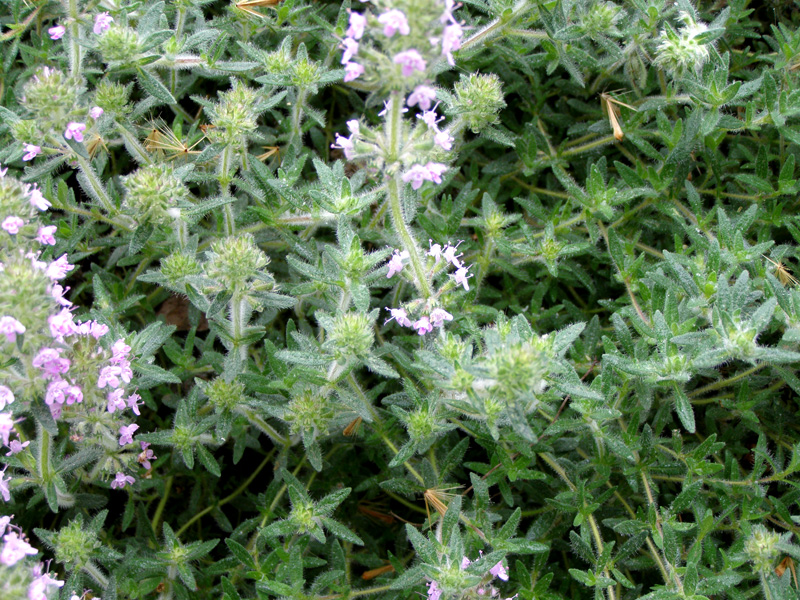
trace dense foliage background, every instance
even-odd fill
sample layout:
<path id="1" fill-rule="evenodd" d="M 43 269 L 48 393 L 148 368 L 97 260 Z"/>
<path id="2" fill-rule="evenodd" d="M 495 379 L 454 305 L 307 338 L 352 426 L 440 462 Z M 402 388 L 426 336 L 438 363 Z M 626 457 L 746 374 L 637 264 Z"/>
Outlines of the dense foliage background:
<path id="1" fill-rule="evenodd" d="M 800 12 L 796 3 L 551 0 L 468 0 L 460 7 L 437 0 L 351 2 L 242 0 L 6 0 L 1 8 L 0 161 L 9 170 L 0 182 L 0 390 L 4 513 L 40 553 L 22 560 L 0 559 L 0 598 L 26 597 L 179 598 L 428 598 L 629 599 L 797 598 L 798 518 L 800 292 L 791 271 L 798 258 Z M 63 584 L 32 585 L 31 567 L 46 558 Z M 407 15 L 408 32 L 386 30 L 390 10 Z M 397 58 L 411 48 L 421 58 L 416 67 Z M 351 13 L 370 15 L 360 36 Z M 358 39 L 356 58 L 341 58 Z"/>

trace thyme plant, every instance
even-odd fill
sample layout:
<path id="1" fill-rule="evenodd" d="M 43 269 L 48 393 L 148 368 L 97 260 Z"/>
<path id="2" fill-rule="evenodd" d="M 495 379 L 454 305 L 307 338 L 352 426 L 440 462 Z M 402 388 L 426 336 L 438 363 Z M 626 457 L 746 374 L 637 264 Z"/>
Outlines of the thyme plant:
<path id="1" fill-rule="evenodd" d="M 345 0 L 6 0 L 0 10 L 0 443 L 0 599 L 413 599 L 778 600 L 798 598 L 800 429 L 800 290 L 792 272 L 800 242 L 796 164 L 800 150 L 800 11 L 788 2 L 653 0 Z"/>

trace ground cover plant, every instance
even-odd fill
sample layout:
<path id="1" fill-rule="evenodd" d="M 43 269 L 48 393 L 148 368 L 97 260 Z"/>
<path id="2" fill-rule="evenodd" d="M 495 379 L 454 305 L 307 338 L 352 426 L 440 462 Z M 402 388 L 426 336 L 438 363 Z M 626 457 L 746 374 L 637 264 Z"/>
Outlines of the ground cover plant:
<path id="1" fill-rule="evenodd" d="M 797 263 L 800 130 L 800 10 L 792 3 L 554 0 L 376 0 L 364 3 L 300 0 L 6 0 L 0 8 L 0 443 L 0 599 L 212 599 L 478 598 L 703 600 L 798 597 L 800 328 L 800 292 L 791 270 Z"/>

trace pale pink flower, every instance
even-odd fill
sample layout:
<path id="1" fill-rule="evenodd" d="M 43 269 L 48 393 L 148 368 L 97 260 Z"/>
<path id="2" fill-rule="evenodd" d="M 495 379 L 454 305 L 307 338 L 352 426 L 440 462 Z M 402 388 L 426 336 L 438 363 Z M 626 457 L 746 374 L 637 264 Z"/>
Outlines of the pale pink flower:
<path id="1" fill-rule="evenodd" d="M 358 42 L 354 39 L 350 38 L 345 38 L 342 42 L 342 44 L 344 51 L 341 61 L 341 64 L 344 65 L 349 62 L 351 58 L 357 54 L 359 46 Z"/>
<path id="2" fill-rule="evenodd" d="M 23 324 L 13 317 L 9 316 L 0 317 L 0 335 L 5 335 L 8 342 L 14 343 L 16 340 L 16 335 L 24 333 L 27 329 Z"/>
<path id="3" fill-rule="evenodd" d="M 25 540 L 19 537 L 17 532 L 12 531 L 3 536 L 4 545 L 0 553 L 0 563 L 9 567 L 14 565 L 28 555 L 34 555 L 39 552 L 34 548 Z"/>
<path id="4" fill-rule="evenodd" d="M 27 190 L 29 202 L 34 207 L 40 211 L 46 211 L 52 204 L 45 198 L 35 183 L 33 186 L 29 186 Z"/>
<path id="5" fill-rule="evenodd" d="M 14 402 L 15 397 L 12 391 L 9 387 L 0 384 L 0 410 L 2 410 L 8 405 Z"/>
<path id="6" fill-rule="evenodd" d="M 120 427 L 119 432 L 120 434 L 119 445 L 122 446 L 133 442 L 133 436 L 135 432 L 139 427 L 136 423 L 129 425 Z"/>
<path id="7" fill-rule="evenodd" d="M 12 479 L 5 479 L 5 469 L 2 471 L 0 471 L 0 495 L 6 503 L 10 501 L 10 491 L 8 486 L 8 482 Z"/>
<path id="8" fill-rule="evenodd" d="M 62 38 L 66 31 L 66 27 L 59 25 L 54 26 L 48 29 L 48 34 L 52 40 L 58 40 Z"/>
<path id="9" fill-rule="evenodd" d="M 355 154 L 354 142 L 351 138 L 353 137 L 344 137 L 337 133 L 336 136 L 336 143 L 331 145 L 331 148 L 341 149 L 344 152 L 345 156 L 348 160 L 352 159 Z"/>
<path id="10" fill-rule="evenodd" d="M 443 252 L 443 256 L 446 261 L 452 264 L 455 268 L 460 268 L 462 265 L 459 259 L 464 253 L 456 254 L 458 247 L 464 240 L 460 240 L 455 246 L 449 244 L 444 247 Z"/>
<path id="11" fill-rule="evenodd" d="M 71 384 L 61 379 L 51 381 L 46 392 L 45 401 L 47 405 L 54 406 L 71 405 L 77 403 L 81 403 L 83 399 L 82 391 L 80 387 Z"/>
<path id="12" fill-rule="evenodd" d="M 436 97 L 436 90 L 429 86 L 419 84 L 409 96 L 407 100 L 407 105 L 410 106 L 418 105 L 421 109 L 425 111 L 429 110 Z"/>
<path id="13" fill-rule="evenodd" d="M 363 35 L 367 23 L 367 19 L 363 14 L 356 12 L 351 12 L 349 19 L 349 27 L 346 32 L 347 36 L 352 38 L 358 41 Z"/>
<path id="14" fill-rule="evenodd" d="M 110 392 L 107 397 L 107 412 L 111 414 L 117 411 L 122 411 L 127 407 L 122 397 L 125 392 L 124 388 L 119 388 Z"/>
<path id="15" fill-rule="evenodd" d="M 139 408 L 139 401 L 141 398 L 138 394 L 134 393 L 127 397 L 126 401 L 128 408 L 130 408 L 135 415 L 140 416 L 141 414 Z"/>
<path id="16" fill-rule="evenodd" d="M 454 22 L 446 27 L 445 27 L 442 38 L 442 54 L 446 56 L 448 64 L 454 67 L 455 63 L 452 52 L 461 48 L 461 38 L 463 35 L 463 30 L 459 24 Z"/>
<path id="17" fill-rule="evenodd" d="M 10 450 L 5 456 L 11 456 L 20 452 L 26 447 L 30 444 L 30 441 L 26 441 L 22 443 L 17 439 L 15 439 L 10 441 L 8 445 Z"/>
<path id="18" fill-rule="evenodd" d="M 2 439 L 3 445 L 8 445 L 10 435 L 13 431 L 14 427 L 14 422 L 13 417 L 11 413 L 0 413 L 0 439 Z"/>
<path id="19" fill-rule="evenodd" d="M 52 280 L 58 280 L 66 277 L 68 272 L 74 269 L 74 265 L 68 263 L 68 259 L 66 254 L 63 255 L 49 264 L 46 268 L 46 275 Z"/>
<path id="20" fill-rule="evenodd" d="M 433 244 L 431 239 L 429 239 L 429 250 L 426 255 L 433 257 L 435 260 L 435 264 L 439 264 L 438 263 L 441 257 L 442 251 L 442 247 L 439 243 Z"/>
<path id="21" fill-rule="evenodd" d="M 401 11 L 397 9 L 392 9 L 383 14 L 378 17 L 378 21 L 384 26 L 383 30 L 383 34 L 388 37 L 391 37 L 398 32 L 402 35 L 409 35 L 410 31 L 408 21 L 405 14 Z"/>
<path id="22" fill-rule="evenodd" d="M 344 64 L 345 72 L 344 82 L 349 82 L 354 80 L 361 76 L 365 72 L 365 68 L 360 64 L 353 62 L 348 62 Z"/>
<path id="23" fill-rule="evenodd" d="M 351 137 L 360 135 L 360 124 L 357 119 L 353 119 L 346 122 L 348 129 L 351 133 Z"/>
<path id="24" fill-rule="evenodd" d="M 423 165 L 415 164 L 406 172 L 401 177 L 405 183 L 411 183 L 412 189 L 416 190 L 420 188 L 425 181 L 430 180 L 430 175 L 427 169 Z"/>
<path id="25" fill-rule="evenodd" d="M 115 480 L 111 484 L 111 489 L 121 489 L 128 485 L 132 485 L 136 480 L 131 476 L 126 476 L 123 472 L 118 472 L 115 477 Z"/>
<path id="26" fill-rule="evenodd" d="M 501 560 L 495 566 L 491 568 L 489 572 L 494 576 L 504 581 L 508 581 L 509 577 L 506 569 L 503 565 Z"/>
<path id="27" fill-rule="evenodd" d="M 73 321 L 73 316 L 69 309 L 63 308 L 58 314 L 48 317 L 48 323 L 51 337 L 62 343 L 65 336 L 71 335 L 76 332 L 76 327 Z"/>
<path id="28" fill-rule="evenodd" d="M 466 557 L 462 557 L 461 565 L 461 569 L 463 570 L 467 568 L 468 568 L 471 563 L 471 561 Z"/>
<path id="29" fill-rule="evenodd" d="M 418 51 L 414 49 L 403 51 L 394 56 L 393 62 L 402 66 L 401 72 L 404 77 L 409 77 L 416 71 L 424 72 L 426 68 L 426 62 Z"/>
<path id="30" fill-rule="evenodd" d="M 436 581 L 431 581 L 428 586 L 428 593 L 427 591 L 428 600 L 440 600 L 442 592 L 438 585 Z"/>
<path id="31" fill-rule="evenodd" d="M 35 158 L 39 154 L 41 153 L 41 147 L 36 145 L 30 144 L 26 144 L 24 147 L 25 153 L 22 158 L 23 161 L 29 161 Z"/>
<path id="32" fill-rule="evenodd" d="M 54 234 L 57 230 L 57 226 L 41 226 L 38 231 L 35 240 L 44 245 L 55 245 L 56 241 Z"/>
<path id="33" fill-rule="evenodd" d="M 57 349 L 49 348 L 44 348 L 37 353 L 32 362 L 33 366 L 42 370 L 45 377 L 50 378 L 57 378 L 62 374 L 68 372 L 71 364 L 69 359 L 61 357 Z"/>
<path id="34" fill-rule="evenodd" d="M 96 15 L 93 31 L 95 34 L 99 35 L 107 31 L 110 27 L 114 20 L 107 11 Z"/>
<path id="35" fill-rule="evenodd" d="M 389 269 L 387 273 L 387 278 L 390 278 L 401 271 L 403 267 L 403 261 L 410 258 L 410 254 L 406 251 L 395 250 L 390 259 L 388 265 Z"/>
<path id="36" fill-rule="evenodd" d="M 96 106 L 91 109 L 90 108 L 89 114 L 92 119 L 96 120 L 98 119 L 103 115 L 104 111 L 101 107 L 97 106 Z"/>
<path id="37" fill-rule="evenodd" d="M 13 215 L 5 218 L 0 226 L 3 229 L 11 235 L 16 235 L 24 224 L 24 222 L 22 218 Z"/>
<path id="38" fill-rule="evenodd" d="M 54 587 L 60 588 L 66 583 L 62 580 L 58 580 L 52 577 L 47 573 L 41 575 L 41 564 L 34 568 L 34 577 L 36 577 L 29 586 L 27 595 L 29 600 L 48 600 L 48 587 Z"/>
<path id="39" fill-rule="evenodd" d="M 83 142 L 84 140 L 83 132 L 85 131 L 86 127 L 85 123 L 75 122 L 69 122 L 63 136 L 68 139 L 73 139 L 77 142 Z"/>
<path id="40" fill-rule="evenodd" d="M 114 364 L 119 364 L 127 361 L 127 358 L 131 350 L 130 346 L 126 344 L 124 339 L 118 339 L 112 346 L 112 358 L 108 361 Z"/>
<path id="41" fill-rule="evenodd" d="M 432 331 L 433 329 L 433 325 L 430 320 L 428 316 L 423 316 L 418 320 L 413 323 L 413 328 L 418 331 L 416 332 L 421 336 Z"/>
<path id="42" fill-rule="evenodd" d="M 137 460 L 144 468 L 149 470 L 152 466 L 149 460 L 154 460 L 157 458 L 154 454 L 153 450 L 149 449 L 150 443 L 148 442 L 140 442 L 142 451 L 137 458 Z"/>
<path id="43" fill-rule="evenodd" d="M 435 144 L 440 146 L 444 150 L 451 151 L 454 139 L 447 130 L 437 132 L 434 138 Z"/>
<path id="44" fill-rule="evenodd" d="M 442 184 L 442 176 L 447 169 L 447 166 L 441 163 L 428 162 L 425 166 L 428 171 L 430 178 L 429 180 L 437 184 Z"/>
<path id="45" fill-rule="evenodd" d="M 426 111 L 416 117 L 423 120 L 428 126 L 430 128 L 438 132 L 438 122 L 442 121 L 445 117 L 440 117 L 435 111 L 436 106 L 433 110 Z"/>
<path id="46" fill-rule="evenodd" d="M 446 321 L 453 321 L 453 315 L 441 308 L 437 308 L 432 311 L 431 310 L 430 319 L 431 322 L 434 327 L 442 327 L 445 320 Z"/>
<path id="47" fill-rule="evenodd" d="M 386 323 L 394 319 L 400 326 L 407 327 L 411 327 L 412 323 L 408 317 L 405 309 L 401 308 L 386 308 L 389 310 L 392 316 L 388 319 L 387 319 Z"/>
<path id="48" fill-rule="evenodd" d="M 460 267 L 456 272 L 454 276 L 455 281 L 457 285 L 462 285 L 466 291 L 469 291 L 468 279 L 474 275 L 468 274 L 468 267 Z"/>

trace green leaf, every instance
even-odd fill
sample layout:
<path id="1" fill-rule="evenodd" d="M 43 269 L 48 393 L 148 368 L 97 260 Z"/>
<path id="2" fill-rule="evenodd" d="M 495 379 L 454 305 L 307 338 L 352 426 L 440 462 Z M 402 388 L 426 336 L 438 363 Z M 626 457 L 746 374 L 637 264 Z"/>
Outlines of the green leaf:
<path id="1" fill-rule="evenodd" d="M 144 91 L 161 102 L 172 105 L 178 103 L 172 95 L 163 83 L 154 75 L 145 69 L 139 68 L 137 71 L 137 79 Z"/>

